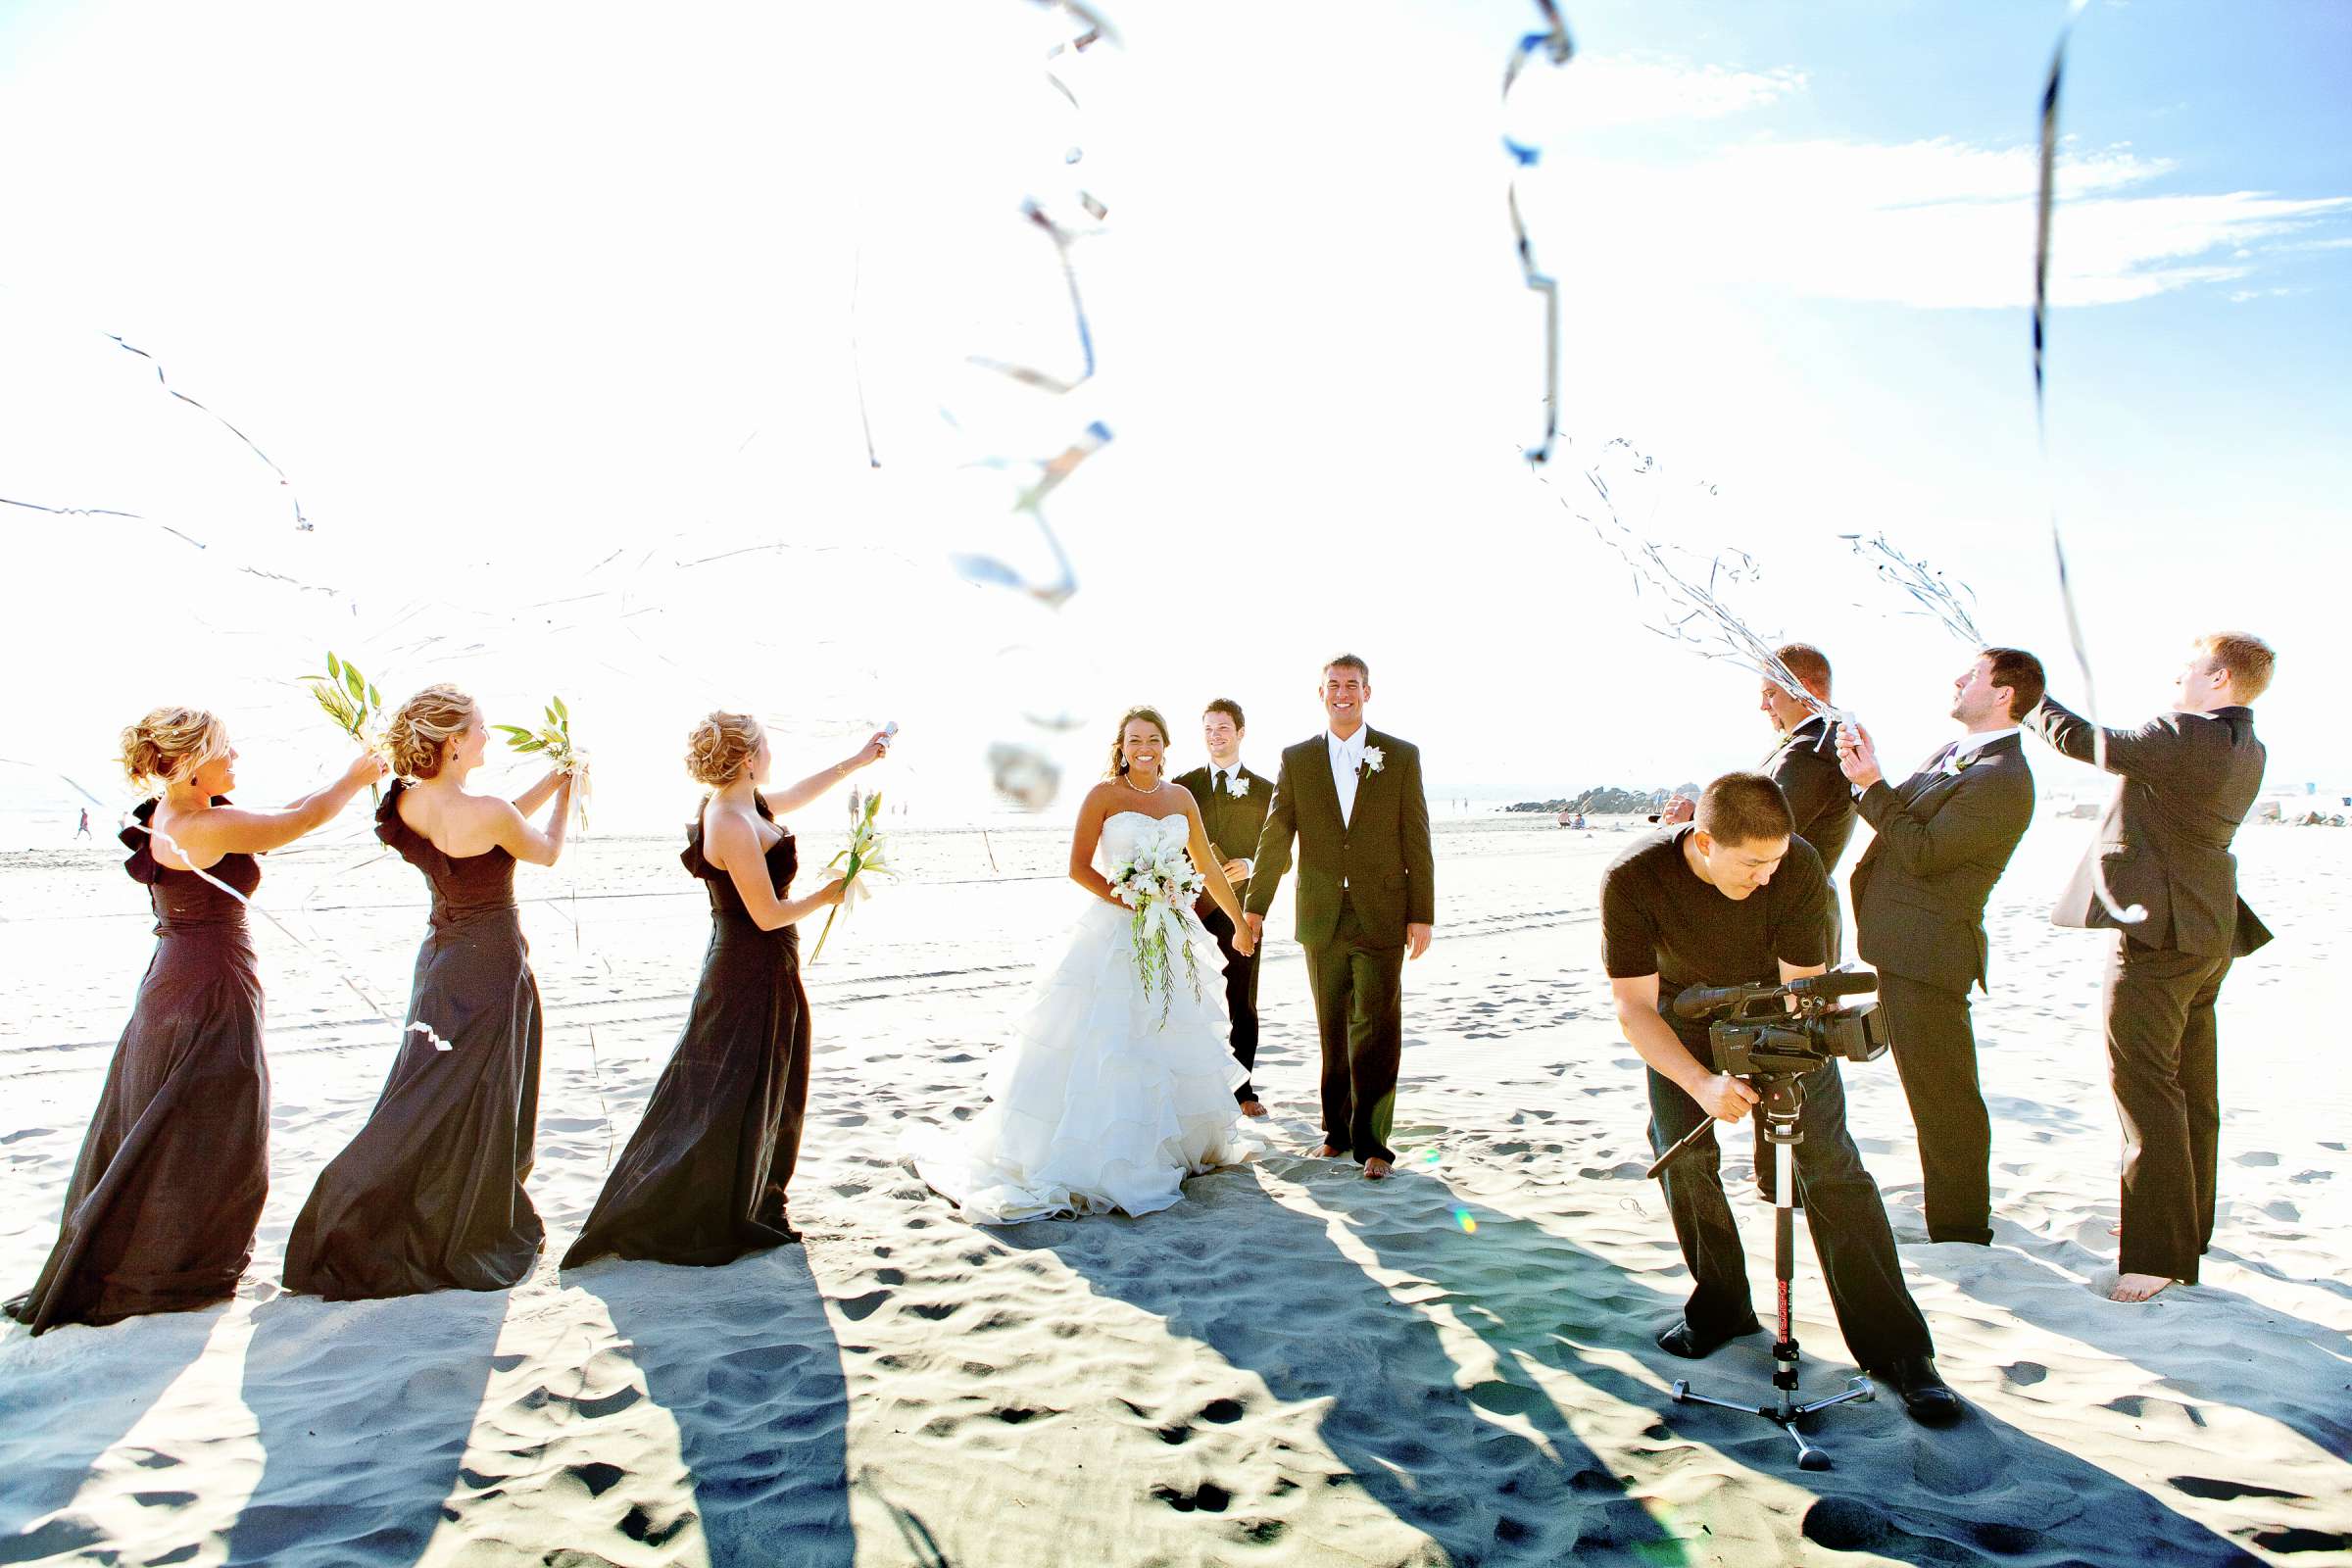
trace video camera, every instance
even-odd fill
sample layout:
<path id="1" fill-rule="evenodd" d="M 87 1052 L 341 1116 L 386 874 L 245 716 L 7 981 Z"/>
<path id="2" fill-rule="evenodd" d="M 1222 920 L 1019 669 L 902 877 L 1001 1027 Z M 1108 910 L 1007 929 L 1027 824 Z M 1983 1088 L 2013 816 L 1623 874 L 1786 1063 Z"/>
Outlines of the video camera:
<path id="1" fill-rule="evenodd" d="M 1868 970 L 1835 970 L 1778 985 L 1753 984 L 1720 988 L 1687 987 L 1672 1004 L 1675 1016 L 1687 1020 L 1710 1019 L 1708 1033 L 1718 1071 L 1744 1078 L 1802 1074 L 1832 1059 L 1867 1061 L 1886 1054 L 1890 1042 L 1886 1022 L 1875 1000 L 1841 1006 L 1840 998 L 1877 991 L 1877 975 Z"/>

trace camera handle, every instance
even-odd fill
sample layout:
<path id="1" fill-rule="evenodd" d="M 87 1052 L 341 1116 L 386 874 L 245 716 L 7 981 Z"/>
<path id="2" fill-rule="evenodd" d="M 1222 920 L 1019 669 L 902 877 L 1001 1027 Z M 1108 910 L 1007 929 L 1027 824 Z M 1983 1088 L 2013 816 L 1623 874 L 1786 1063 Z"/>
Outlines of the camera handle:
<path id="1" fill-rule="evenodd" d="M 1751 1079 L 1758 1091 L 1759 1143 L 1770 1150 L 1774 1164 L 1775 1268 L 1777 1303 L 1773 1384 L 1775 1399 L 1761 1405 L 1723 1399 L 1693 1393 L 1688 1380 L 1678 1380 L 1671 1386 L 1674 1401 L 1697 1403 L 1752 1414 L 1774 1422 L 1795 1442 L 1799 1469 L 1822 1472 L 1833 1467 L 1829 1454 L 1808 1442 L 1796 1423 L 1821 1409 L 1852 1401 L 1872 1401 L 1875 1393 L 1867 1377 L 1853 1377 L 1841 1392 L 1799 1404 L 1799 1347 L 1792 1334 L 1794 1148 L 1804 1137 L 1798 1125 L 1804 1103 L 1801 1076 L 1774 1073 Z M 1712 1134 L 1717 1122 L 1709 1116 L 1654 1162 L 1647 1173 L 1653 1178 Z"/>

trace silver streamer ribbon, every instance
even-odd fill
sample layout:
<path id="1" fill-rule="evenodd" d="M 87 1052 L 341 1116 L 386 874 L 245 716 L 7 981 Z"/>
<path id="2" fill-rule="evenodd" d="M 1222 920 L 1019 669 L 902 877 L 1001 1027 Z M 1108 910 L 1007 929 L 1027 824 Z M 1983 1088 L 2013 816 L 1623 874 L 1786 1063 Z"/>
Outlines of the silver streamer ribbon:
<path id="1" fill-rule="evenodd" d="M 2072 31 L 2088 0 L 2073 0 L 2053 52 L 2039 106 L 2039 170 L 2032 323 L 2032 363 L 2037 441 L 2048 501 L 2050 538 L 2069 639 L 2083 688 L 2083 716 L 2091 731 L 2094 766 L 2107 768 L 2106 733 L 2098 718 L 2094 677 L 2075 595 L 2059 519 L 2050 463 L 2046 412 L 2047 287 L 2053 224 L 2055 164 L 2064 65 Z M 2136 924 L 2149 918 L 2144 906 L 2120 906 L 2107 884 L 2102 861 L 2092 858 L 2093 891 L 2106 912 L 2122 924 Z"/>

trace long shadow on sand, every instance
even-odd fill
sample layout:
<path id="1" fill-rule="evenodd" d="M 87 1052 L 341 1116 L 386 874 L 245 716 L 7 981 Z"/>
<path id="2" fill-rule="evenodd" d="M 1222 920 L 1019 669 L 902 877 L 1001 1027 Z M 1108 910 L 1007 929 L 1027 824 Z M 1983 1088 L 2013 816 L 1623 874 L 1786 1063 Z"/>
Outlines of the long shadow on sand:
<path id="1" fill-rule="evenodd" d="M 69 1515 L 61 1517 L 99 1459 L 128 1433 L 177 1378 L 200 1357 L 226 1308 L 217 1307 L 198 1312 L 160 1314 L 100 1328 L 65 1326 L 34 1340 L 25 1329 L 12 1327 L 0 1351 L 0 1564 L 40 1560 L 97 1544 L 98 1532 Z M 171 1489 L 168 1462 L 157 1472 L 156 1491 Z"/>
<path id="2" fill-rule="evenodd" d="M 2063 1338 L 2082 1342 L 2148 1371 L 2186 1403 L 2215 1400 L 2276 1419 L 2329 1454 L 2352 1454 L 2352 1402 L 2343 1396 L 2344 1369 L 2352 1363 L 2352 1337 L 2214 1286 L 2171 1290 L 2147 1305 L 2109 1302 L 2093 1287 L 2113 1270 L 2113 1261 L 2069 1239 L 2046 1237 L 1996 1217 L 1997 1250 L 1914 1246 L 1907 1254 L 1916 1265 L 1950 1281 L 1964 1293 Z M 2211 1387 L 2218 1344 L 2229 1345 L 2240 1366 L 2239 1380 L 2226 1395 Z"/>
<path id="3" fill-rule="evenodd" d="M 840 1350 L 802 1248 L 784 1247 L 714 1269 L 607 1259 L 564 1274 L 564 1283 L 600 1298 L 653 1399 L 675 1420 L 711 1568 L 848 1568 L 856 1554 L 850 1519 L 846 1439 L 848 1402 Z"/>
<path id="4" fill-rule="evenodd" d="M 257 1307 L 243 1372 L 242 1398 L 259 1425 L 264 1472 L 226 1537 L 226 1564 L 291 1568 L 418 1559 L 461 1479 L 461 1466 L 492 1374 L 494 1350 L 508 1307 L 507 1294 L 456 1291 L 375 1301 L 330 1302 L 305 1297 L 280 1297 Z"/>
<path id="5" fill-rule="evenodd" d="M 994 1231 L 1007 1247 L 1051 1250 L 1101 1293 L 1165 1318 L 1170 1332 L 1189 1336 L 1262 1380 L 1273 1396 L 1293 1405 L 1328 1401 L 1318 1436 L 1359 1488 L 1401 1522 L 1429 1537 L 1455 1565 L 1627 1561 L 1662 1566 L 1687 1560 L 1679 1544 L 1573 1432 L 1551 1401 L 1530 1383 L 1503 1378 L 1465 1390 L 1435 1327 L 1418 1310 L 1397 1303 L 1332 1241 L 1325 1219 L 1271 1200 L 1250 1175 L 1238 1173 L 1189 1184 L 1186 1202 L 1139 1221 L 1040 1222 Z M 1220 1291 L 1218 1280 L 1279 1278 L 1282 1306 L 1264 1311 L 1265 1290 Z M 1522 1417 L 1540 1434 L 1540 1442 L 1483 1418 L 1481 1409 Z M 1628 1282 L 1597 1263 L 1591 1282 L 1624 1294 Z M 1475 1292 L 1450 1303 L 1465 1316 L 1479 1312 Z M 1318 1200 L 1342 1184 L 1316 1182 Z M 1138 1247 L 1135 1232 L 1149 1227 L 1152 1245 Z M 1441 1202 L 1433 1223 L 1454 1223 Z"/>
<path id="6" fill-rule="evenodd" d="M 1657 1408 L 1660 1421 L 1685 1440 L 1815 1494 L 1801 1527 L 1815 1546 L 1869 1552 L 1924 1565 L 2112 1560 L 2117 1542 L 2161 1543 L 2168 1565 L 2253 1562 L 2240 1547 L 2119 1478 L 1973 1407 L 1961 1423 L 1937 1432 L 1913 1424 L 1892 1396 L 1824 1412 L 1807 1431 L 1835 1456 L 1831 1473 L 1799 1472 L 1789 1439 L 1762 1419 L 1674 1403 L 1662 1391 L 1610 1366 L 1604 1357 L 1631 1355 L 1666 1383 L 1686 1377 L 1705 1393 L 1762 1402 L 1771 1397 L 1769 1343 L 1763 1336 L 1741 1341 L 1695 1366 L 1658 1351 L 1650 1336 L 1679 1306 L 1565 1238 L 1530 1221 L 1464 1201 L 1432 1176 L 1415 1176 L 1379 1195 L 1360 1182 L 1314 1185 L 1313 1196 L 1377 1254 L 1383 1267 L 1428 1281 L 1506 1368 L 1530 1362 L 1564 1372 L 1621 1401 Z M 1834 1391 L 1855 1372 L 1826 1342 L 1808 1341 L 1803 1371 L 1808 1395 Z M 1556 1282 L 1543 1314 L 1514 1320 L 1486 1303 L 1524 1301 L 1530 1275 Z M 1800 1242 L 1797 1285 L 1800 1308 L 1827 1309 L 1818 1270 Z M 1510 1382 L 1521 1400 L 1551 1402 L 1529 1379 Z"/>

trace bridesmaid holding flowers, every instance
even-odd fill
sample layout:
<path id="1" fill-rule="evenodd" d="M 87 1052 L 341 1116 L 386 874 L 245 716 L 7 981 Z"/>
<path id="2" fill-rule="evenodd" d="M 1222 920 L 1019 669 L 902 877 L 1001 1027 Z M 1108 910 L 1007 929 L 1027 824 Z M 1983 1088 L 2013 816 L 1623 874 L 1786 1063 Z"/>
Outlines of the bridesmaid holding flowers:
<path id="1" fill-rule="evenodd" d="M 289 1289 L 340 1299 L 403 1296 L 444 1289 L 498 1290 L 526 1278 L 544 1242 L 544 1226 L 522 1185 L 533 1163 L 541 1047 L 541 1008 L 512 886 L 517 860 L 553 866 L 564 850 L 576 776 L 554 770 L 514 801 L 469 792 L 465 782 L 484 759 L 488 729 L 473 699 L 450 686 L 435 684 L 414 695 L 394 714 L 385 733 L 397 781 L 378 808 L 376 835 L 423 874 L 433 893 L 429 929 L 417 956 L 409 1015 L 388 1079 L 368 1123 L 321 1174 L 290 1237 L 284 1278 Z M 553 800 L 545 828 L 527 819 Z"/>
<path id="2" fill-rule="evenodd" d="M 274 811 L 231 806 L 238 757 L 220 720 L 202 709 L 158 708 L 122 733 L 122 762 L 133 785 L 158 787 L 122 832 L 128 875 L 147 887 L 156 918 L 156 949 L 118 1047 L 67 1193 L 59 1238 L 34 1287 L 4 1308 L 38 1334 L 64 1323 L 107 1324 L 141 1313 L 199 1309 L 230 1298 L 248 1260 L 266 1195 L 270 1086 L 263 1047 L 264 997 L 242 903 L 260 884 L 256 856 L 285 846 L 325 823 L 385 770 L 380 760 L 363 753 L 334 783 Z"/>
<path id="3" fill-rule="evenodd" d="M 837 872 L 802 899 L 789 896 L 798 863 L 796 839 L 776 818 L 810 803 L 848 776 L 887 755 L 890 733 L 878 733 L 853 757 L 784 789 L 764 791 L 772 757 L 761 726 L 750 715 L 713 711 L 690 733 L 686 761 L 691 776 L 710 790 L 688 833 L 682 862 L 708 888 L 712 934 L 681 1039 L 564 1266 L 574 1266 L 606 1255 L 708 1266 L 799 1239 L 787 1214 L 787 1189 L 797 1158 L 808 1093 L 811 1032 L 799 965 L 797 921 L 842 902 L 844 886 Z"/>

